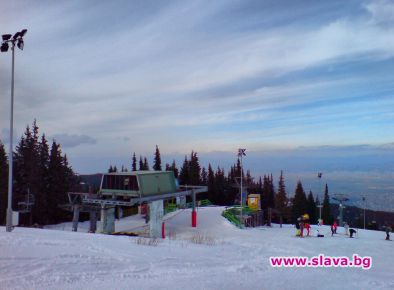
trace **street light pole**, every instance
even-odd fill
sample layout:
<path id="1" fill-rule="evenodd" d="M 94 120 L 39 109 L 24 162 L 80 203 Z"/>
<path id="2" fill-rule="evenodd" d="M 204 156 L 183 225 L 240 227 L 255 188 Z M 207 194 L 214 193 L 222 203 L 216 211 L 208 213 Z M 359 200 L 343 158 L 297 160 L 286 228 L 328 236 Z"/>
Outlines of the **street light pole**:
<path id="1" fill-rule="evenodd" d="M 11 44 L 12 58 L 12 64 L 11 87 L 11 93 L 10 116 L 10 129 L 9 152 L 9 159 L 8 194 L 8 201 L 6 217 L 6 231 L 11 232 L 13 228 L 12 217 L 13 213 L 12 208 L 13 179 L 13 122 L 14 100 L 14 79 L 15 57 L 15 44 L 17 43 L 19 49 L 23 50 L 24 44 L 23 38 L 27 31 L 27 29 L 24 29 L 19 32 L 15 33 L 13 37 L 11 34 L 6 34 L 2 35 L 2 43 L 0 48 L 1 52 L 7 52 L 9 47 L 9 43 Z"/>
<path id="2" fill-rule="evenodd" d="M 364 231 L 366 228 L 366 199 L 367 198 L 363 197 L 364 205 Z"/>
<path id="3" fill-rule="evenodd" d="M 240 192 L 241 190 L 240 197 L 240 207 L 241 205 L 240 211 L 241 221 L 243 224 L 243 156 L 247 156 L 246 155 L 245 153 L 246 149 L 238 149 L 238 157 L 240 157 L 241 169 L 241 173 L 240 180 L 241 178 L 240 185 Z"/>
<path id="4" fill-rule="evenodd" d="M 12 53 L 12 66 L 11 89 L 11 94 L 10 117 L 10 132 L 9 137 L 10 135 L 9 144 L 9 159 L 8 194 L 8 204 L 7 208 L 6 227 L 7 233 L 12 231 L 12 204 L 13 182 L 13 118 L 14 96 L 14 75 L 15 53 L 15 43 L 13 42 L 11 47 Z"/>

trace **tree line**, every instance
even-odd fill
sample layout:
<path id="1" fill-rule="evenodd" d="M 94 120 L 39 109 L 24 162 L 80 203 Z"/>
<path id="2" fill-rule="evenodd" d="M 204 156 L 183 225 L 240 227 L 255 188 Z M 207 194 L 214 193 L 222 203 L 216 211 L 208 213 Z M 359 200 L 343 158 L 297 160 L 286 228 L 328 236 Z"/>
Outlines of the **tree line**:
<path id="1" fill-rule="evenodd" d="M 13 153 L 13 192 L 12 209 L 21 212 L 20 217 L 20 224 L 30 226 L 34 224 L 44 225 L 57 223 L 69 219 L 67 212 L 59 208 L 60 205 L 68 203 L 67 192 L 71 191 L 78 185 L 78 179 L 68 162 L 66 154 L 62 154 L 61 145 L 54 140 L 50 146 L 45 134 L 39 135 L 39 128 L 35 119 L 31 127 L 27 126 Z M 5 151 L 3 144 L 0 139 L 0 223 L 5 224 L 8 193 L 8 157 Z"/>
<path id="2" fill-rule="evenodd" d="M 290 198 L 286 190 L 285 181 L 282 170 L 277 184 L 273 179 L 272 173 L 259 177 L 257 181 L 252 177 L 250 170 L 242 171 L 242 179 L 245 190 L 244 193 L 248 193 L 260 194 L 261 209 L 265 210 L 269 209 L 273 210 L 274 214 L 282 216 L 284 222 L 290 223 L 293 222 L 300 216 L 307 213 L 310 217 L 311 223 L 316 223 L 318 218 L 318 209 L 317 205 L 321 205 L 318 197 L 315 198 L 311 190 L 307 195 L 304 190 L 301 181 L 298 181 L 294 192 L 294 196 Z M 208 198 L 213 204 L 220 205 L 229 205 L 240 204 L 240 196 L 241 164 L 239 159 L 230 168 L 227 174 L 223 168 L 219 167 L 214 170 L 210 162 L 207 168 L 200 166 L 199 160 L 197 152 L 192 151 L 189 157 L 186 155 L 180 169 L 179 170 L 174 159 L 171 164 L 167 163 L 165 166 L 165 171 L 173 171 L 175 176 L 181 185 L 204 185 L 208 187 L 208 192 L 199 195 L 199 199 Z M 326 183 L 324 198 L 322 206 L 322 218 L 325 223 L 331 223 L 333 219 L 330 208 L 328 187 Z M 144 170 L 149 170 L 148 158 L 140 156 L 137 168 L 137 162 L 136 153 L 132 153 L 131 171 Z M 161 155 L 157 144 L 154 154 L 152 170 L 162 170 Z M 108 170 L 110 172 L 117 172 L 117 167 L 111 165 Z M 122 172 L 128 171 L 128 169 L 122 165 Z"/>

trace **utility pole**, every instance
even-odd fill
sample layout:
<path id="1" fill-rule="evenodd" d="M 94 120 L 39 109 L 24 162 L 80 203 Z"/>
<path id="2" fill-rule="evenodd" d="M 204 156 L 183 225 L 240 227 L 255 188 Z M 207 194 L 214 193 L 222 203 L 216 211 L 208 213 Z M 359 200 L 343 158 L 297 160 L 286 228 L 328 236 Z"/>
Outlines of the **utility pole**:
<path id="1" fill-rule="evenodd" d="M 246 152 L 245 154 L 246 149 L 240 149 L 242 148 L 238 149 L 238 156 L 240 159 L 241 167 L 240 180 L 240 200 L 241 198 L 240 204 L 241 208 L 240 209 L 241 222 L 243 225 L 243 156 L 246 156 Z"/>
<path id="2" fill-rule="evenodd" d="M 13 214 L 12 207 L 13 173 L 13 124 L 14 90 L 14 81 L 15 47 L 16 42 L 19 49 L 23 50 L 24 44 L 23 37 L 26 33 L 28 29 L 24 29 L 19 32 L 15 33 L 13 37 L 11 34 L 6 34 L 2 35 L 2 39 L 1 52 L 7 52 L 9 47 L 9 43 L 11 44 L 12 58 L 12 65 L 11 88 L 11 94 L 10 117 L 10 129 L 9 152 L 9 167 L 8 190 L 8 202 L 6 220 L 6 231 L 11 232 L 13 227 L 12 218 Z"/>
<path id="3" fill-rule="evenodd" d="M 362 199 L 364 202 L 364 231 L 366 228 L 366 199 L 364 195 Z"/>

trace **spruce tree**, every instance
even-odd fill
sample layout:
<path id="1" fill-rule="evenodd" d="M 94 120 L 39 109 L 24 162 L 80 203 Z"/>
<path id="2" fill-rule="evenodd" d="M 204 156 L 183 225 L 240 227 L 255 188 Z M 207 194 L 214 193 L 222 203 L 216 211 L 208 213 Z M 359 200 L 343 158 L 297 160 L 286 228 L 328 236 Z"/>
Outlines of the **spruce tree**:
<path id="1" fill-rule="evenodd" d="M 219 167 L 218 167 L 216 172 L 215 175 L 215 190 L 216 198 L 218 205 L 225 205 L 227 202 L 227 205 L 230 201 L 226 198 L 225 194 L 226 178 L 225 180 L 224 170 Z"/>
<path id="2" fill-rule="evenodd" d="M 273 199 L 272 186 L 270 178 L 268 176 L 264 175 L 263 181 L 262 196 L 262 201 L 263 209 L 273 208 Z"/>
<path id="3" fill-rule="evenodd" d="M 332 222 L 332 217 L 330 211 L 330 206 L 329 197 L 328 186 L 326 183 L 325 187 L 325 191 L 324 195 L 322 213 L 322 217 L 324 224 L 331 224 Z"/>
<path id="4" fill-rule="evenodd" d="M 49 217 L 48 216 L 48 196 L 50 193 L 48 192 L 49 176 L 49 147 L 46 139 L 45 134 L 43 134 L 40 141 L 39 146 L 39 164 L 38 169 L 40 177 L 40 186 L 35 198 L 35 209 L 33 212 L 33 220 L 39 224 L 48 224 Z"/>
<path id="5" fill-rule="evenodd" d="M 276 200 L 275 204 L 277 209 L 283 214 L 285 207 L 286 209 L 287 203 L 287 197 L 284 179 L 283 175 L 283 171 L 281 171 L 281 172 L 278 184 L 278 190 L 276 196 Z"/>
<path id="6" fill-rule="evenodd" d="M 301 181 L 298 181 L 295 192 L 295 195 L 293 199 L 292 210 L 292 214 L 293 222 L 295 222 L 297 218 L 306 213 L 307 209 L 307 200 Z"/>
<path id="7" fill-rule="evenodd" d="M 141 155 L 140 154 L 139 165 L 139 169 L 140 171 L 144 170 L 144 163 Z"/>
<path id="8" fill-rule="evenodd" d="M 135 152 L 133 153 L 132 162 L 132 171 L 137 171 L 137 161 Z"/>
<path id="9" fill-rule="evenodd" d="M 310 191 L 308 195 L 307 202 L 307 212 L 310 218 L 310 223 L 311 223 L 315 224 L 317 220 L 317 209 L 315 201 L 313 195 L 312 191 Z"/>
<path id="10" fill-rule="evenodd" d="M 143 164 L 144 170 L 149 171 L 149 166 L 148 161 L 146 157 L 144 157 L 144 163 Z"/>
<path id="11" fill-rule="evenodd" d="M 35 120 L 31 128 L 27 126 L 23 136 L 17 146 L 15 154 L 14 171 L 13 202 L 31 201 L 32 203 L 39 194 L 40 185 L 39 160 L 38 127 Z M 37 209 L 35 205 L 33 207 L 23 208 L 19 209 L 24 210 L 30 210 L 20 216 L 20 223 L 24 225 L 31 225 L 33 222 L 33 215 L 35 210 Z"/>
<path id="12" fill-rule="evenodd" d="M 190 185 L 189 167 L 189 162 L 187 158 L 187 156 L 185 156 L 185 158 L 179 174 L 179 181 L 181 185 Z"/>
<path id="13" fill-rule="evenodd" d="M 213 170 L 211 164 L 209 164 L 208 167 L 207 186 L 208 184 L 208 198 L 213 204 L 217 204 L 217 198 L 215 188 L 215 175 Z"/>
<path id="14" fill-rule="evenodd" d="M 188 165 L 189 167 L 189 181 L 191 185 L 200 185 L 201 183 L 201 178 L 200 180 L 201 174 L 201 167 L 200 167 L 198 158 L 197 153 L 192 151 L 190 161 Z"/>
<path id="15" fill-rule="evenodd" d="M 173 162 L 171 166 L 171 170 L 174 172 L 175 178 L 178 178 L 179 176 L 179 171 L 176 165 L 176 163 L 174 159 Z"/>
<path id="16" fill-rule="evenodd" d="M 162 170 L 161 161 L 160 151 L 159 150 L 158 145 L 156 145 L 155 155 L 154 157 L 154 161 L 153 170 L 157 171 L 161 171 Z"/>
<path id="17" fill-rule="evenodd" d="M 175 160 L 173 160 L 173 163 L 171 165 L 167 163 L 166 166 L 166 171 L 173 171 L 174 173 L 175 178 L 178 178 L 178 170 L 176 166 Z"/>
<path id="18" fill-rule="evenodd" d="M 201 183 L 202 185 L 207 186 L 208 182 L 208 175 L 206 170 L 204 166 L 201 171 Z"/>
<path id="19" fill-rule="evenodd" d="M 1 225 L 5 224 L 6 214 L 7 205 L 8 199 L 7 195 L 8 191 L 8 162 L 7 157 L 3 143 L 0 140 L 0 225 Z"/>

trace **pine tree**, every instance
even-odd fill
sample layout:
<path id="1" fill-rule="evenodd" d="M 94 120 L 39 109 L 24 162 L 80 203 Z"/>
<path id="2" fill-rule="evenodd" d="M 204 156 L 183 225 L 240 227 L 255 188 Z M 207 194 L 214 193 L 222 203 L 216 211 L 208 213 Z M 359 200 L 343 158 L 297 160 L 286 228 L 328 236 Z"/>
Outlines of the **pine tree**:
<path id="1" fill-rule="evenodd" d="M 225 178 L 224 169 L 221 169 L 219 166 L 215 174 L 215 192 L 218 206 L 219 205 L 224 205 L 229 202 L 225 195 L 226 180 Z"/>
<path id="2" fill-rule="evenodd" d="M 153 170 L 157 171 L 161 171 L 162 170 L 161 161 L 160 151 L 159 150 L 158 145 L 156 145 L 155 155 L 154 157 L 154 161 Z"/>
<path id="3" fill-rule="evenodd" d="M 206 170 L 204 166 L 201 171 L 201 183 L 202 185 L 207 186 L 208 182 L 208 175 Z"/>
<path id="4" fill-rule="evenodd" d="M 167 163 L 166 166 L 166 171 L 173 171 L 174 173 L 175 178 L 178 178 L 178 170 L 176 166 L 175 160 L 173 160 L 173 163 L 171 165 Z"/>
<path id="5" fill-rule="evenodd" d="M 144 170 L 149 171 L 149 166 L 148 161 L 146 157 L 144 157 L 144 163 L 143 164 Z"/>
<path id="6" fill-rule="evenodd" d="M 269 176 L 264 175 L 262 189 L 262 200 L 261 204 L 263 209 L 274 208 L 275 206 L 275 191 L 273 183 L 272 176 L 273 175 Z M 260 181 L 261 183 L 261 179 L 260 177 Z"/>
<path id="7" fill-rule="evenodd" d="M 8 199 L 7 195 L 8 191 L 8 162 L 7 157 L 3 143 L 0 140 L 0 225 L 1 225 L 5 224 L 6 214 L 7 205 Z"/>
<path id="8" fill-rule="evenodd" d="M 139 165 L 139 169 L 140 171 L 144 170 L 144 163 L 141 155 L 140 154 Z"/>
<path id="9" fill-rule="evenodd" d="M 208 198 L 213 204 L 217 204 L 218 200 L 217 199 L 215 185 L 215 175 L 211 165 L 210 163 L 208 166 L 208 175 L 207 179 L 208 191 Z"/>
<path id="10" fill-rule="evenodd" d="M 75 188 L 77 181 L 76 177 L 68 163 L 67 155 L 62 156 L 60 145 L 53 140 L 50 151 L 48 169 L 48 191 L 49 193 L 47 197 L 48 213 L 48 218 L 50 223 L 57 223 L 63 221 L 67 218 L 67 214 L 65 211 L 59 210 L 59 206 L 64 204 L 68 204 L 68 200 L 67 193 Z"/>
<path id="11" fill-rule="evenodd" d="M 16 148 L 14 166 L 15 168 L 14 173 L 13 202 L 26 201 L 29 197 L 29 201 L 33 201 L 39 194 L 40 184 L 40 174 L 38 169 L 39 165 L 39 155 L 38 146 L 39 148 L 38 139 L 39 139 L 38 132 L 38 127 L 35 120 L 31 129 L 27 125 L 25 132 Z M 34 206 L 31 210 L 25 214 L 20 216 L 20 223 L 26 225 L 31 225 L 33 222 L 33 214 L 38 207 Z"/>
<path id="12" fill-rule="evenodd" d="M 50 193 L 48 192 L 49 176 L 49 147 L 46 139 L 45 134 L 43 134 L 40 141 L 38 150 L 39 152 L 39 164 L 38 169 L 40 177 L 40 186 L 35 198 L 35 209 L 33 212 L 33 219 L 36 223 L 41 224 L 48 224 L 49 217 L 48 216 L 48 196 Z"/>
<path id="13" fill-rule="evenodd" d="M 307 200 L 307 212 L 310 218 L 310 223 L 315 224 L 317 220 L 317 209 L 315 201 L 313 195 L 312 191 L 310 191 Z"/>
<path id="14" fill-rule="evenodd" d="M 171 166 L 171 170 L 174 172 L 175 178 L 178 178 L 179 176 L 179 171 L 176 165 L 176 163 L 174 159 L 173 162 Z"/>
<path id="15" fill-rule="evenodd" d="M 190 162 L 188 163 L 189 171 L 189 181 L 191 185 L 200 185 L 201 183 L 201 178 L 200 180 L 201 174 L 200 176 L 201 169 L 198 158 L 197 153 L 192 151 L 191 156 Z"/>
<path id="16" fill-rule="evenodd" d="M 181 168 L 179 175 L 179 181 L 181 185 L 190 185 L 189 167 L 189 162 L 187 158 L 187 156 L 185 156 L 185 159 Z"/>
<path id="17" fill-rule="evenodd" d="M 277 209 L 283 214 L 284 210 L 287 206 L 287 197 L 284 179 L 283 175 L 283 171 L 281 171 L 281 172 L 278 184 L 278 191 L 276 195 L 276 199 L 275 204 Z"/>
<path id="18" fill-rule="evenodd" d="M 273 182 L 273 178 L 272 173 L 269 179 L 269 199 L 268 204 L 269 208 L 275 208 L 275 190 Z"/>
<path id="19" fill-rule="evenodd" d="M 331 224 L 332 222 L 332 217 L 330 213 L 330 206 L 328 189 L 328 185 L 326 183 L 325 188 L 325 190 L 323 203 L 322 212 L 322 217 L 324 224 Z"/>
<path id="20" fill-rule="evenodd" d="M 137 161 L 135 152 L 133 153 L 132 162 L 132 171 L 137 171 Z"/>
<path id="21" fill-rule="evenodd" d="M 294 199 L 293 197 L 292 211 L 292 215 L 293 221 L 294 223 L 296 219 L 302 215 L 306 213 L 307 207 L 307 200 L 301 181 L 298 181 L 296 189 Z"/>

